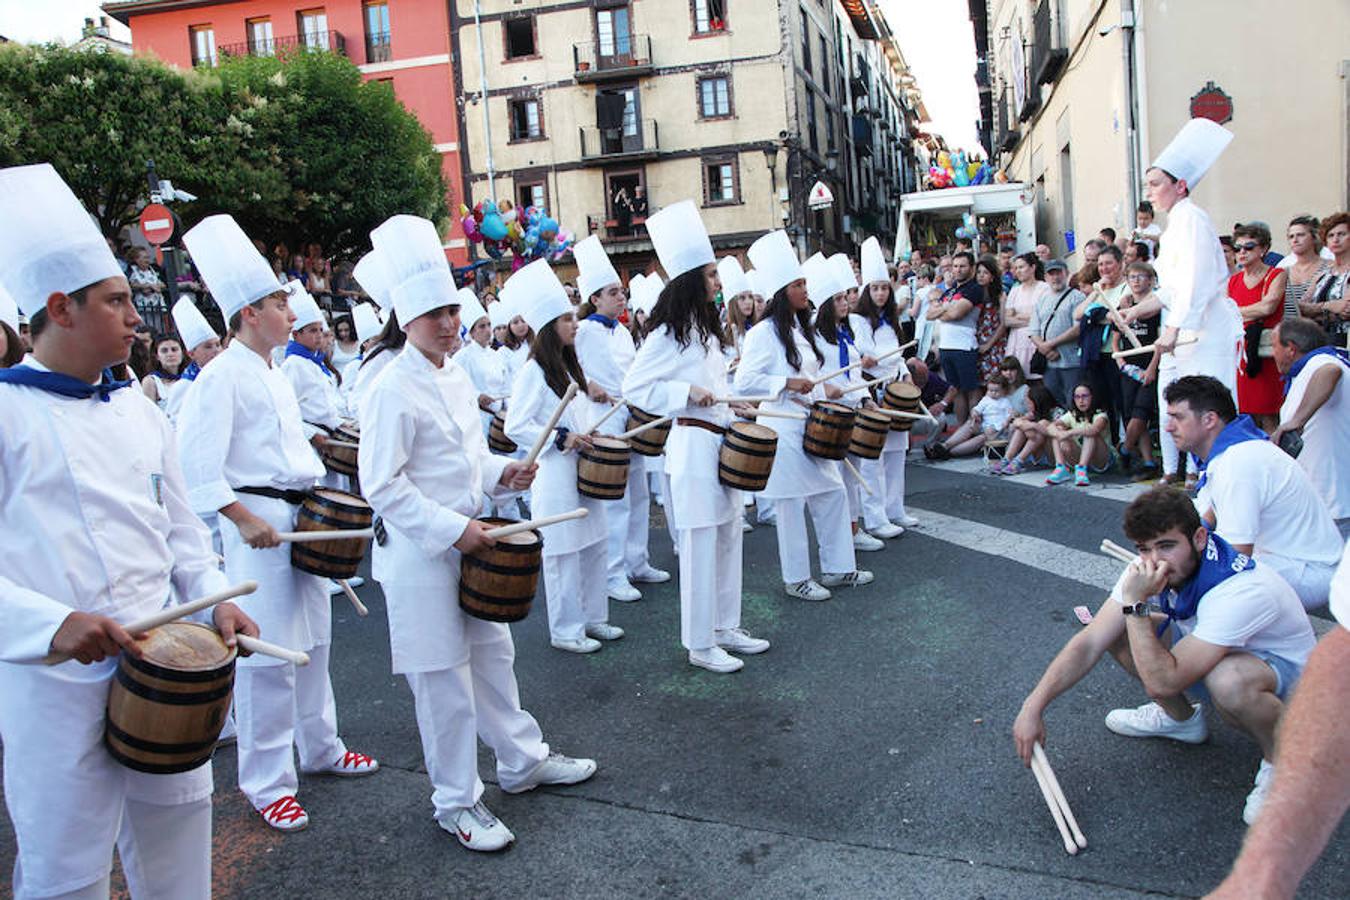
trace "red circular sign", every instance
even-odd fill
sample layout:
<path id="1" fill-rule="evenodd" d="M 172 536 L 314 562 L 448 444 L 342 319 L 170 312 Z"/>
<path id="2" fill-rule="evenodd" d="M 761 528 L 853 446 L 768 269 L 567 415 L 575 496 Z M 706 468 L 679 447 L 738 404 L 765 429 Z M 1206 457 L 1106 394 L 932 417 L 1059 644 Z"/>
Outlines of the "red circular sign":
<path id="1" fill-rule="evenodd" d="M 146 240 L 151 244 L 157 246 L 167 242 L 174 234 L 173 216 L 170 210 L 162 204 L 153 203 L 148 205 L 143 209 L 139 221 L 140 227 Z"/>

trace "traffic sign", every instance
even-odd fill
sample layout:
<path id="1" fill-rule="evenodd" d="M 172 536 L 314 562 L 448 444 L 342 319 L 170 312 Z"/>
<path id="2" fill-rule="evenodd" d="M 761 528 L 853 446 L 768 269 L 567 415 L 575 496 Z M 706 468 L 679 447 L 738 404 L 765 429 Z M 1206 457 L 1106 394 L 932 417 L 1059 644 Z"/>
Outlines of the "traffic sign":
<path id="1" fill-rule="evenodd" d="M 174 235 L 174 222 L 172 212 L 164 205 L 157 203 L 151 203 L 144 208 L 139 220 L 140 227 L 144 236 L 149 243 L 156 246 L 166 243 Z"/>

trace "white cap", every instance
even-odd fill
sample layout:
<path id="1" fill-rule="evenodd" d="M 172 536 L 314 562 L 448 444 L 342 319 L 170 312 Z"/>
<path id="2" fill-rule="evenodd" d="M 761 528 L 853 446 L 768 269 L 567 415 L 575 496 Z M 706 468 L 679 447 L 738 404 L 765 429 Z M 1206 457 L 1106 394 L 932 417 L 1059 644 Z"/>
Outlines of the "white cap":
<path id="1" fill-rule="evenodd" d="M 184 234 L 183 243 L 227 322 L 243 308 L 281 290 L 276 275 L 234 219 L 225 214 L 209 216 Z"/>
<path id="2" fill-rule="evenodd" d="M 763 297 L 770 298 L 788 284 L 805 277 L 790 240 L 785 231 L 777 230 L 759 237 L 749 248 L 748 255 L 759 275 L 756 281 Z"/>
<path id="3" fill-rule="evenodd" d="M 313 323 L 326 324 L 322 311 L 313 296 L 309 294 L 304 285 L 299 280 L 291 280 L 284 286 L 289 296 L 289 305 L 296 318 L 292 326 L 293 332 L 298 332 Z"/>
<path id="4" fill-rule="evenodd" d="M 871 236 L 862 243 L 860 259 L 861 278 L 863 285 L 869 285 L 876 282 L 890 282 L 889 272 L 878 240 L 875 236 Z"/>
<path id="5" fill-rule="evenodd" d="M 673 279 L 691 270 L 715 262 L 712 246 L 694 201 L 684 200 L 664 208 L 647 217 L 646 227 L 662 267 L 667 277 Z"/>
<path id="6" fill-rule="evenodd" d="M 45 308 L 47 299 L 53 292 L 70 293 L 111 277 L 124 275 L 100 231 L 84 207 L 49 163 L 0 169 L 0 255 L 0 276 L 18 308 L 29 316 Z"/>
<path id="7" fill-rule="evenodd" d="M 749 279 L 742 268 L 738 259 L 732 256 L 725 256 L 718 261 L 718 272 L 722 287 L 722 294 L 725 299 L 732 299 L 740 294 L 752 291 L 752 287 Z"/>
<path id="8" fill-rule="evenodd" d="M 4 286 L 0 284 L 0 322 L 6 325 L 17 334 L 19 327 L 19 312 L 18 307 L 12 296 L 5 290 Z"/>
<path id="9" fill-rule="evenodd" d="M 541 258 L 524 266 L 511 275 L 501 289 L 499 296 L 510 305 L 511 318 L 520 314 L 537 334 L 544 325 L 565 314 L 575 312 L 562 284 L 546 260 Z"/>
<path id="10" fill-rule="evenodd" d="M 593 294 L 612 284 L 621 284 L 621 279 L 611 263 L 598 237 L 591 235 L 573 245 L 572 251 L 579 270 L 578 279 L 578 287 L 580 295 L 583 300 L 589 299 Z"/>
<path id="11" fill-rule="evenodd" d="M 842 286 L 839 290 L 847 290 L 858 289 L 860 285 L 858 277 L 854 270 L 852 262 L 846 254 L 837 253 L 827 258 L 833 268 L 839 281 Z"/>
<path id="12" fill-rule="evenodd" d="M 1153 162 L 1151 167 L 1161 169 L 1176 179 L 1184 181 L 1192 191 L 1234 138 L 1233 133 L 1210 119 L 1194 118 L 1187 123 Z"/>
<path id="13" fill-rule="evenodd" d="M 378 336 L 382 332 L 384 324 L 380 319 L 374 304 L 362 302 L 352 308 L 353 325 L 359 342 L 363 343 Z"/>
<path id="14" fill-rule="evenodd" d="M 460 318 L 461 326 L 465 328 L 471 328 L 478 320 L 487 316 L 487 312 L 483 307 L 472 289 L 464 286 L 457 291 L 455 302 L 460 305 Z"/>
<path id="15" fill-rule="evenodd" d="M 429 219 L 401 214 L 391 217 L 371 232 L 372 244 L 384 261 L 391 285 L 390 299 L 401 326 L 405 331 L 410 322 L 429 311 L 455 303 L 454 296 L 457 289 L 436 227 Z"/>
<path id="16" fill-rule="evenodd" d="M 663 281 L 659 275 L 654 273 L 644 276 L 637 276 L 642 278 L 635 288 L 631 280 L 630 284 L 631 304 L 634 311 L 640 311 L 647 315 L 650 315 L 665 285 Z"/>
<path id="17" fill-rule="evenodd" d="M 845 278 L 833 260 L 817 253 L 801 265 L 806 275 L 808 296 L 818 306 L 825 304 L 835 295 L 848 290 L 857 285 L 850 270 Z"/>
<path id="18" fill-rule="evenodd" d="M 361 257 L 353 269 L 353 277 L 365 292 L 380 308 L 388 308 L 392 306 L 391 293 L 392 285 L 387 266 L 381 253 L 375 249 Z"/>
<path id="19" fill-rule="evenodd" d="M 190 297 L 179 298 L 172 309 L 172 316 L 177 330 L 186 350 L 190 352 L 208 341 L 219 337 Z"/>
<path id="20" fill-rule="evenodd" d="M 762 298 L 769 296 L 764 293 L 763 286 L 764 279 L 763 274 L 752 268 L 746 272 L 746 276 L 749 281 L 752 293 Z"/>
<path id="21" fill-rule="evenodd" d="M 510 321 L 514 316 L 514 313 L 510 311 L 510 306 L 499 295 L 497 300 L 488 306 L 488 314 L 491 327 L 495 328 L 508 325 Z"/>

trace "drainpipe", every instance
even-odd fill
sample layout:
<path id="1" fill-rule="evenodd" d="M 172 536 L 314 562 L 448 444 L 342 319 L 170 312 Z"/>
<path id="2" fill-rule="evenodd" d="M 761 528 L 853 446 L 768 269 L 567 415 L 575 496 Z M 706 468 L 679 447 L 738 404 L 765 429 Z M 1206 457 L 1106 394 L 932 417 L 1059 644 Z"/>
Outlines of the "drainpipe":
<path id="1" fill-rule="evenodd" d="M 1121 41 L 1125 80 L 1126 131 L 1127 147 L 1128 203 L 1124 224 L 1127 230 L 1133 228 L 1134 215 L 1139 203 L 1139 192 L 1141 178 L 1138 115 L 1139 106 L 1138 99 L 1135 47 L 1136 35 L 1136 13 L 1134 0 L 1121 0 Z"/>
<path id="2" fill-rule="evenodd" d="M 1135 148 L 1138 170 L 1141 176 L 1145 172 L 1150 162 L 1150 137 L 1148 107 L 1146 102 L 1140 102 L 1140 98 L 1149 98 L 1147 77 L 1146 34 L 1141 7 L 1134 10 L 1135 22 L 1133 29 L 1135 69 L 1134 73 L 1136 108 L 1136 127 Z"/>
<path id="3" fill-rule="evenodd" d="M 489 198 L 496 204 L 495 175 L 486 73 L 485 50 L 481 21 L 481 0 L 474 0 L 474 18 L 478 47 L 478 59 L 480 71 L 480 101 L 482 106 Z"/>

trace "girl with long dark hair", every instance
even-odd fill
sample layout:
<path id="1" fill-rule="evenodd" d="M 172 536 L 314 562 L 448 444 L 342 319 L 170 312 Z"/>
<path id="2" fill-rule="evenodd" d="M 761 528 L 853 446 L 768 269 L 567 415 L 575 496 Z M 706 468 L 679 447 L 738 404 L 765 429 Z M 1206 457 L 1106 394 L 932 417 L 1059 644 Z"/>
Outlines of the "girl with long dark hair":
<path id="1" fill-rule="evenodd" d="M 172 421 L 181 402 L 180 389 L 186 385 L 180 381 L 185 364 L 185 356 L 180 338 L 173 334 L 159 334 L 154 340 L 151 347 L 152 369 L 141 381 L 141 389 Z"/>

